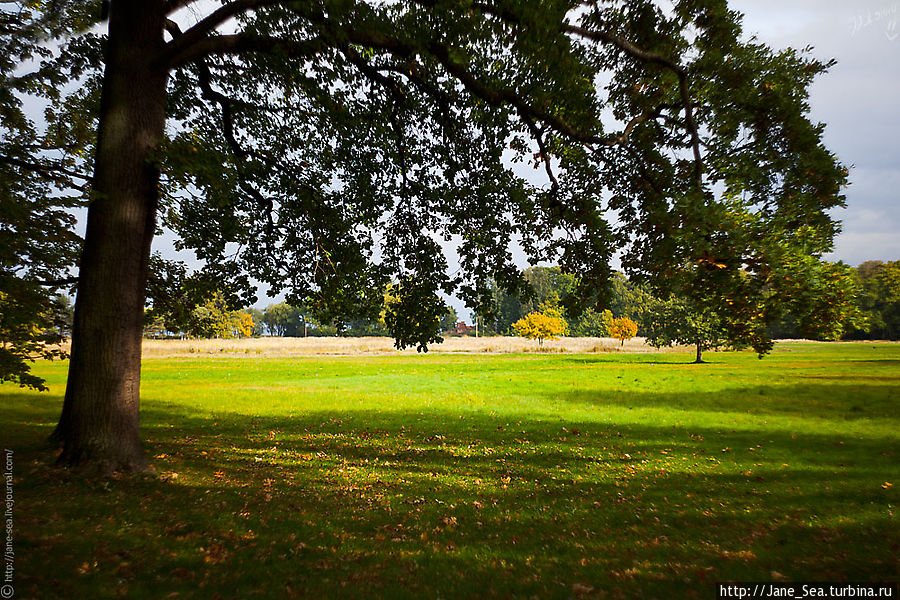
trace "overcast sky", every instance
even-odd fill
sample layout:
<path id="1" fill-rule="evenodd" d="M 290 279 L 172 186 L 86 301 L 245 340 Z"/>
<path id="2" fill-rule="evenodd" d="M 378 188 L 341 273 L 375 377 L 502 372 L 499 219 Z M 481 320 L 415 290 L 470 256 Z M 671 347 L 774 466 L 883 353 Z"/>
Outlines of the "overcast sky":
<path id="1" fill-rule="evenodd" d="M 900 260 L 900 0 L 883 0 L 848 2 L 840 0 L 731 0 L 728 5 L 745 14 L 744 29 L 772 48 L 813 45 L 816 58 L 838 60 L 837 65 L 814 83 L 811 89 L 812 119 L 826 124 L 825 145 L 850 168 L 850 185 L 846 190 L 847 208 L 835 212 L 835 216 L 843 221 L 843 232 L 836 238 L 835 251 L 827 258 L 857 265 L 866 260 Z"/>

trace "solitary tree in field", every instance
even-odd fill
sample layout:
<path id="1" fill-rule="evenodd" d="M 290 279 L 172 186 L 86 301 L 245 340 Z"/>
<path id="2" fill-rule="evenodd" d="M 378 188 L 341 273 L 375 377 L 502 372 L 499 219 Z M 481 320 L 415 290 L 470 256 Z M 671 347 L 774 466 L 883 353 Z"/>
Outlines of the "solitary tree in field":
<path id="1" fill-rule="evenodd" d="M 646 315 L 645 323 L 647 343 L 657 348 L 670 346 L 674 344 L 693 345 L 696 350 L 695 363 L 702 363 L 702 352 L 727 344 L 727 337 L 722 320 L 716 315 L 708 311 L 694 309 L 684 300 L 674 298 L 669 300 L 655 302 Z"/>
<path id="2" fill-rule="evenodd" d="M 610 273 L 609 258 L 622 249 L 624 268 L 660 287 L 689 271 L 691 286 L 737 299 L 735 335 L 766 351 L 765 327 L 777 311 L 777 297 L 796 288 L 795 278 L 779 277 L 797 256 L 818 257 L 830 248 L 836 228 L 828 210 L 840 205 L 846 172 L 821 143 L 822 127 L 808 120 L 807 87 L 831 65 L 792 49 L 777 52 L 741 37 L 740 16 L 720 0 L 574 2 L 567 0 L 377 1 L 195 0 L 49 1 L 0 5 L 2 135 L 0 139 L 0 278 L 3 290 L 46 297 L 61 286 L 77 286 L 69 378 L 56 436 L 64 446 L 59 462 L 100 472 L 146 470 L 139 434 L 140 343 L 151 242 L 160 224 L 169 227 L 225 288 L 252 299 L 251 275 L 298 304 L 313 301 L 325 322 L 349 315 L 378 317 L 386 281 L 401 282 L 402 296 L 390 321 L 398 344 L 423 346 L 437 339 L 435 321 L 446 308 L 439 294 L 457 291 L 474 306 L 489 302 L 488 280 L 512 291 L 523 281 L 508 249 L 515 238 L 533 262 L 554 261 L 581 278 L 575 293 L 591 301 Z M 37 127 L 21 103 L 29 94 L 47 100 L 46 127 Z M 88 204 L 86 236 L 79 246 L 66 205 Z M 539 167 L 544 182 L 533 185 L 513 172 L 507 158 Z M 458 239 L 461 269 L 449 270 L 439 238 Z"/>
<path id="3" fill-rule="evenodd" d="M 541 348 L 544 340 L 556 340 L 560 336 L 568 334 L 568 327 L 566 322 L 557 311 L 545 311 L 543 312 L 533 312 L 516 322 L 512 324 L 512 328 L 516 335 L 530 339 L 537 339 Z"/>
<path id="4" fill-rule="evenodd" d="M 618 317 L 611 320 L 608 328 L 610 336 L 620 340 L 622 347 L 625 341 L 634 337 L 638 331 L 638 325 L 628 317 Z"/>

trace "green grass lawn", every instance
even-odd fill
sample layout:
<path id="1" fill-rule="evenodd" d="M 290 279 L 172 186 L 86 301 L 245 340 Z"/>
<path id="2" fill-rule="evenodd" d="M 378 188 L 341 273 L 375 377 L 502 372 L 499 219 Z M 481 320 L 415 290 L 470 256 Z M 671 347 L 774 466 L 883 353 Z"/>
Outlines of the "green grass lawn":
<path id="1" fill-rule="evenodd" d="M 716 581 L 897 580 L 900 561 L 900 344 L 798 344 L 780 345 L 763 361 L 748 353 L 708 354 L 709 365 L 691 365 L 691 354 L 357 356 L 334 358 L 202 357 L 143 361 L 142 434 L 160 476 L 88 482 L 51 466 L 55 454 L 43 444 L 59 415 L 66 363 L 38 363 L 34 371 L 48 379 L 50 394 L 0 387 L 3 445 L 14 450 L 15 589 L 17 598 L 281 598 L 507 598 L 714 598 Z"/>

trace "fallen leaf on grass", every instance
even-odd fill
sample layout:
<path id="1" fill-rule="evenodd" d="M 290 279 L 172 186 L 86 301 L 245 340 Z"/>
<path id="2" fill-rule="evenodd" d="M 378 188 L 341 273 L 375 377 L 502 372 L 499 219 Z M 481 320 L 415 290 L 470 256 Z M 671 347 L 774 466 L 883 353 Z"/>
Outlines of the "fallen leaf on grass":
<path id="1" fill-rule="evenodd" d="M 595 588 L 592 586 L 587 585 L 578 583 L 574 583 L 572 586 L 572 591 L 574 595 L 578 596 L 582 596 L 587 595 L 593 592 Z"/>
<path id="2" fill-rule="evenodd" d="M 92 564 L 87 562 L 85 562 L 78 568 L 78 572 L 83 575 L 91 572 L 93 568 L 97 566 L 96 562 Z"/>
<path id="3" fill-rule="evenodd" d="M 750 550 L 731 551 L 726 550 L 721 552 L 721 556 L 726 559 L 744 560 L 745 561 L 755 560 L 757 558 L 754 552 Z"/>

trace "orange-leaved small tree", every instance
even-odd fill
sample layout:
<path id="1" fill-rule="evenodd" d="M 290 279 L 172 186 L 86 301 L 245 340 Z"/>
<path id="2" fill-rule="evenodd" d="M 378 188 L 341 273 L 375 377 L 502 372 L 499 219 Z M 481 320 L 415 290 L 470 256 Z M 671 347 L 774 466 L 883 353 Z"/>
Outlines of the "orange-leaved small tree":
<path id="1" fill-rule="evenodd" d="M 541 348 L 545 339 L 552 340 L 558 339 L 558 336 L 568 334 L 568 325 L 557 309 L 546 309 L 542 312 L 533 312 L 513 324 L 512 328 L 516 335 L 530 339 L 537 339 Z"/>
<path id="2" fill-rule="evenodd" d="M 638 328 L 637 324 L 634 321 L 627 317 L 620 317 L 611 319 L 609 327 L 609 332 L 612 337 L 620 340 L 623 346 L 625 341 L 632 338 L 637 334 Z"/>

